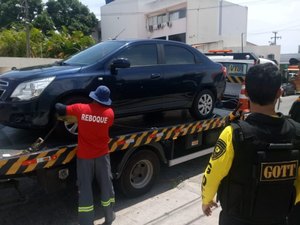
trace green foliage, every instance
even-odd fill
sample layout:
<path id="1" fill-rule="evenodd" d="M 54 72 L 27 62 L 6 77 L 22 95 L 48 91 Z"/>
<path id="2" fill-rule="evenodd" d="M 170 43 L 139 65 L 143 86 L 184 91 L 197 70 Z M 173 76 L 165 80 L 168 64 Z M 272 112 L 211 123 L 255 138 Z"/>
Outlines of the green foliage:
<path id="1" fill-rule="evenodd" d="M 25 22 L 26 15 L 25 6 L 25 0 L 0 0 L 0 28 L 2 29 L 7 28 L 11 28 L 12 24 L 17 22 Z M 33 20 L 35 16 L 41 14 L 43 7 L 42 0 L 27 0 L 28 6 L 28 18 L 29 22 Z"/>
<path id="2" fill-rule="evenodd" d="M 32 21 L 32 25 L 37 28 L 42 30 L 43 33 L 46 34 L 50 31 L 53 30 L 55 30 L 55 25 L 52 19 L 46 11 L 43 11 L 41 14 L 37 15 L 37 17 Z"/>
<path id="3" fill-rule="evenodd" d="M 78 0 L 49 0 L 46 4 L 48 13 L 53 20 L 55 25 L 58 30 L 62 30 L 64 26 L 67 27 L 69 31 L 73 32 L 78 30 L 83 32 L 86 35 L 91 34 L 97 24 L 97 20 L 94 14 L 89 12 L 89 9 L 85 6 Z"/>
<path id="4" fill-rule="evenodd" d="M 26 55 L 26 41 L 25 32 L 18 32 L 12 29 L 8 30 L 5 30 L 0 33 L 0 56 L 10 56 L 21 57 Z"/>
<path id="5" fill-rule="evenodd" d="M 51 31 L 47 36 L 40 30 L 36 28 L 32 28 L 30 31 L 30 37 L 31 57 L 58 58 L 65 58 L 96 43 L 93 38 L 89 36 L 84 36 L 81 31 L 75 31 L 70 34 L 67 28 L 63 28 L 62 32 Z M 8 29 L 0 32 L 0 56 L 13 57 L 26 57 L 26 32 L 23 30 Z"/>
<path id="6" fill-rule="evenodd" d="M 0 0 L 0 56 L 5 56 L 26 57 L 26 23 L 29 27 L 30 31 L 30 43 L 31 57 L 49 57 L 64 58 L 95 43 L 90 35 L 94 30 L 98 22 L 94 14 L 90 13 L 89 9 L 78 0 L 49 0 L 44 4 L 42 0 Z M 26 3 L 27 1 L 28 11 L 26 9 Z"/>
<path id="7" fill-rule="evenodd" d="M 56 33 L 58 32 L 51 31 L 51 35 L 50 38 L 48 38 L 46 46 L 47 46 L 47 53 L 48 57 L 55 58 L 65 58 L 94 44 L 95 44 L 95 41 L 90 37 L 82 35 L 84 34 L 80 31 L 73 31 L 71 35 L 69 33 L 67 29 L 68 28 L 62 27 L 63 31 L 60 33 Z"/>

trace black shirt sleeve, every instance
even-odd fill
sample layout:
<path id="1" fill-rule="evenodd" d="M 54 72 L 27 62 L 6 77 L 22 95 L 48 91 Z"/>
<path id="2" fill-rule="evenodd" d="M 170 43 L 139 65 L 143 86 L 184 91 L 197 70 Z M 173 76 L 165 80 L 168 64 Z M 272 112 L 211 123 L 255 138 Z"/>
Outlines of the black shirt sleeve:
<path id="1" fill-rule="evenodd" d="M 56 103 L 55 105 L 56 113 L 60 116 L 65 116 L 66 114 L 66 105 L 65 105 L 61 103 Z"/>

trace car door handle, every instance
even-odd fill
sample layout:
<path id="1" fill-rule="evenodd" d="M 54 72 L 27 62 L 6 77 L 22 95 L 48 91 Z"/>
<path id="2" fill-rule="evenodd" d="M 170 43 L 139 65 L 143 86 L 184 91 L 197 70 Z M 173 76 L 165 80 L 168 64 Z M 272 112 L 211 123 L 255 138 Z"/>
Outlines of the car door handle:
<path id="1" fill-rule="evenodd" d="M 152 74 L 151 75 L 151 79 L 156 79 L 161 77 L 162 76 L 158 73 L 154 73 Z"/>

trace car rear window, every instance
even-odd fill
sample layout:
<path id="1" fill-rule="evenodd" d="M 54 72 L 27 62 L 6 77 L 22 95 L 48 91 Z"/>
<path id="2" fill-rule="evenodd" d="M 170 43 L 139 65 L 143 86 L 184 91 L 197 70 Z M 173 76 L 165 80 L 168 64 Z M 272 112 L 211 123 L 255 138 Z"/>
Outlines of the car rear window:
<path id="1" fill-rule="evenodd" d="M 165 63 L 168 64 L 195 64 L 195 58 L 193 54 L 188 49 L 178 46 L 165 45 Z"/>

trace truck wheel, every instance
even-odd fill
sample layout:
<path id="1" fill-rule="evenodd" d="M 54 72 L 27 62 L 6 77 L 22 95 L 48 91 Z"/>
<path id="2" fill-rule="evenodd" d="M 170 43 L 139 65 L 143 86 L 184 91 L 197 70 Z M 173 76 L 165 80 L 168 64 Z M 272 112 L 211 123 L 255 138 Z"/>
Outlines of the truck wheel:
<path id="1" fill-rule="evenodd" d="M 213 94 L 210 90 L 204 90 L 200 92 L 199 92 L 195 99 L 194 100 L 192 107 L 190 110 L 191 115 L 196 119 L 205 119 L 209 118 L 212 114 L 214 109 L 215 103 L 215 98 Z"/>
<path id="2" fill-rule="evenodd" d="M 78 127 L 77 123 L 60 122 L 57 127 L 56 129 L 56 133 L 61 136 L 64 137 L 72 138 L 76 138 L 78 134 Z M 89 98 L 81 96 L 75 96 L 66 99 L 61 102 L 64 104 L 69 105 L 77 103 L 90 103 L 91 101 Z"/>
<path id="3" fill-rule="evenodd" d="M 130 197 L 136 197 L 146 193 L 151 189 L 155 182 L 158 177 L 160 169 L 160 164 L 159 160 L 157 156 L 153 151 L 149 150 L 142 150 L 131 156 L 126 165 L 123 171 L 121 177 L 117 181 L 117 185 L 120 190 L 125 196 Z"/>

